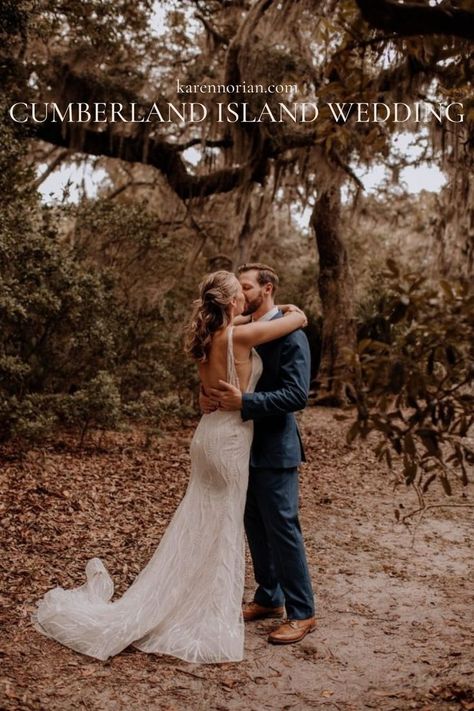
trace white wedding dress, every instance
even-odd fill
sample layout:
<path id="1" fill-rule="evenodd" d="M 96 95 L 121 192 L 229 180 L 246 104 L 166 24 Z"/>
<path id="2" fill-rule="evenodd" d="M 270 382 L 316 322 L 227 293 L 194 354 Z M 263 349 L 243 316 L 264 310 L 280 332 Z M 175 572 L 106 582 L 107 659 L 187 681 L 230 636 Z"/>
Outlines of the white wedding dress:
<path id="1" fill-rule="evenodd" d="M 87 583 L 70 591 L 59 587 L 50 590 L 39 602 L 31 620 L 38 631 L 81 653 L 103 660 L 117 654 L 130 644 L 145 652 L 173 655 L 188 662 L 207 663 L 242 661 L 244 630 L 241 610 L 244 581 L 244 540 L 243 517 L 248 479 L 249 456 L 253 433 L 253 422 L 242 422 L 240 412 L 217 411 L 201 417 L 191 443 L 191 475 L 187 490 L 152 558 L 120 599 L 112 602 L 114 587 L 110 576 L 99 558 L 90 559 L 86 566 Z M 231 327 L 228 331 L 228 381 L 239 386 L 233 353 Z M 245 391 L 253 391 L 262 370 L 261 359 L 253 349 L 250 381 Z"/>

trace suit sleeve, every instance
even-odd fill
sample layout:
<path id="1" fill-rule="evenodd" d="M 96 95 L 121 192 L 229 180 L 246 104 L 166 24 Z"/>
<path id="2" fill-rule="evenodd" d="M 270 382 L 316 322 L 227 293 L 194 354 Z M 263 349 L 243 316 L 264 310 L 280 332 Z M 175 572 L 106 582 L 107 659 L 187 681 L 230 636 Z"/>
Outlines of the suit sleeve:
<path id="1" fill-rule="evenodd" d="M 304 409 L 307 403 L 310 383 L 310 356 L 309 345 L 305 334 L 301 331 L 297 331 L 286 337 L 282 346 L 280 360 L 280 387 L 274 390 L 265 392 L 244 393 L 241 412 L 243 421 L 263 418 L 267 416 L 280 415 Z"/>

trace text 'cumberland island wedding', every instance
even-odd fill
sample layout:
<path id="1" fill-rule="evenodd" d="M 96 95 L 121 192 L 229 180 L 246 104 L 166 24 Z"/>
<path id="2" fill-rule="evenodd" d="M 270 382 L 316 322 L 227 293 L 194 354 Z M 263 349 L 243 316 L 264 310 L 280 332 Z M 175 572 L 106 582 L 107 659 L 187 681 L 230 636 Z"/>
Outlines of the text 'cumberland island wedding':
<path id="1" fill-rule="evenodd" d="M 154 103 L 146 107 L 138 103 L 104 102 L 81 102 L 59 105 L 54 102 L 17 102 L 9 107 L 10 118 L 17 123 L 42 123 L 46 122 L 77 123 L 200 123 L 209 118 L 218 123 L 297 123 L 310 124 L 316 122 L 319 118 L 332 120 L 341 125 L 350 120 L 359 123 L 404 123 L 408 122 L 425 123 L 433 121 L 459 123 L 464 121 L 463 104 L 459 102 L 429 102 L 417 101 L 410 104 L 403 102 L 388 103 L 380 102 L 320 102 L 265 103 L 256 107 L 246 102 L 214 102 L 211 107 L 199 102 L 186 102 L 175 104 L 168 102 Z"/>

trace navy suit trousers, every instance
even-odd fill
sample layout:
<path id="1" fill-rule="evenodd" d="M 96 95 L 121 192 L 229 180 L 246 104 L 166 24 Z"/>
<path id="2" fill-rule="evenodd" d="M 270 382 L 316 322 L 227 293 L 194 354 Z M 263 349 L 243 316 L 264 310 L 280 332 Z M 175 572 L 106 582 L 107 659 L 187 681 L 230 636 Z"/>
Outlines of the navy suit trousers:
<path id="1" fill-rule="evenodd" d="M 298 517 L 298 473 L 296 468 L 286 469 L 266 469 L 250 467 L 250 472 L 245 513 L 245 526 L 253 563 L 255 578 L 258 585 L 254 599 L 258 604 L 269 607 L 285 605 L 288 619 L 306 619 L 314 615 L 314 598 L 305 553 L 303 539 Z"/>

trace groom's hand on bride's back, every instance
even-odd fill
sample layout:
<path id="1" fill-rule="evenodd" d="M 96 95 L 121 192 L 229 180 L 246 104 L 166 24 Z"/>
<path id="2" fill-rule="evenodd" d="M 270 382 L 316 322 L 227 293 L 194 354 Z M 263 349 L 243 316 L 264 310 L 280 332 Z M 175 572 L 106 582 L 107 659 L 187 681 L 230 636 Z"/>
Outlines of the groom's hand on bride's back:
<path id="1" fill-rule="evenodd" d="M 219 405 L 217 400 L 211 396 L 205 393 L 201 386 L 199 393 L 199 407 L 202 414 L 209 414 L 213 412 L 217 409 Z"/>
<path id="2" fill-rule="evenodd" d="M 242 407 L 242 393 L 238 388 L 223 380 L 219 380 L 219 388 L 209 388 L 209 393 L 212 399 L 218 403 L 218 409 L 227 411 L 240 410 Z"/>

